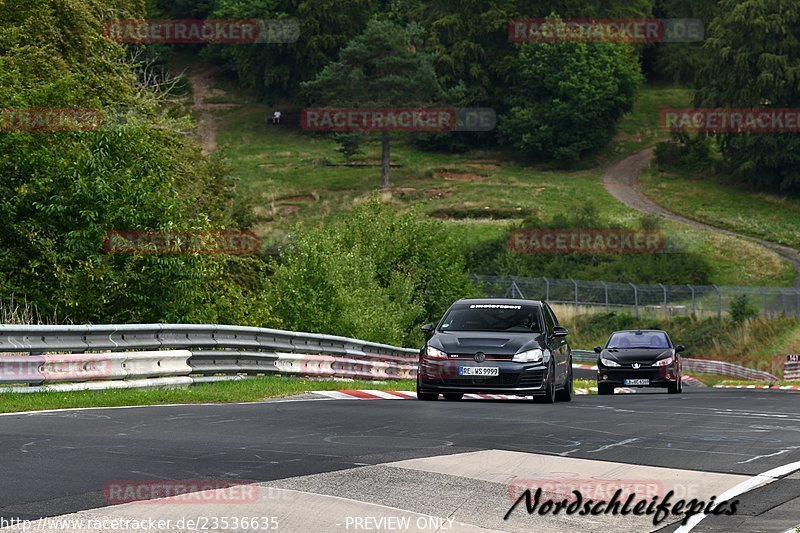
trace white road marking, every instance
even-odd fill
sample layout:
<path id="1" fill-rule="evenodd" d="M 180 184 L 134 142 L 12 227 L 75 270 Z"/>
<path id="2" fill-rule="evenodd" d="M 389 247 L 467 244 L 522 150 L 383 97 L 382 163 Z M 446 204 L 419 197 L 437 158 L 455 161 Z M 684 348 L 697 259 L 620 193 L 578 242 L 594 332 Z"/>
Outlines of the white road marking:
<path id="1" fill-rule="evenodd" d="M 751 490 L 771 483 L 782 477 L 800 469 L 800 461 L 796 461 L 767 471 L 757 475 L 735 486 L 719 495 L 716 501 L 723 502 L 734 498 Z M 676 530 L 675 533 L 688 533 L 707 516 L 703 514 L 699 514 L 691 517 L 687 523 Z"/>
<path id="2" fill-rule="evenodd" d="M 627 439 L 616 443 L 605 445 L 600 447 L 595 450 L 587 451 L 587 453 L 592 453 L 599 452 L 615 447 L 619 446 L 623 446 L 640 440 L 639 438 L 633 438 L 631 439 Z"/>

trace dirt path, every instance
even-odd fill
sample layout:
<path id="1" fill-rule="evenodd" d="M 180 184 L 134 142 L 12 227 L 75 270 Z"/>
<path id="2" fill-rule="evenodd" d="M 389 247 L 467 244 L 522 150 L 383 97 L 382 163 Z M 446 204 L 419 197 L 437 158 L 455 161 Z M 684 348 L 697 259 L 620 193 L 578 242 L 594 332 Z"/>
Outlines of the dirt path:
<path id="1" fill-rule="evenodd" d="M 603 176 L 603 183 L 606 190 L 613 196 L 630 207 L 641 212 L 654 214 L 670 220 L 694 227 L 712 231 L 727 235 L 745 239 L 760 244 L 790 262 L 796 271 L 795 286 L 800 288 L 800 252 L 792 248 L 782 245 L 729 231 L 684 217 L 666 209 L 653 202 L 643 194 L 638 183 L 638 177 L 641 171 L 648 166 L 653 156 L 653 148 L 648 148 L 611 165 L 606 170 Z"/>
<path id="2" fill-rule="evenodd" d="M 238 105 L 234 104 L 212 104 L 206 102 L 206 97 L 220 93 L 211 88 L 213 78 L 218 70 L 211 68 L 189 70 L 188 75 L 192 86 L 193 100 L 193 107 L 198 112 L 197 125 L 197 132 L 202 145 L 204 154 L 209 154 L 217 149 L 217 123 L 212 111 L 220 109 L 229 109 Z"/>

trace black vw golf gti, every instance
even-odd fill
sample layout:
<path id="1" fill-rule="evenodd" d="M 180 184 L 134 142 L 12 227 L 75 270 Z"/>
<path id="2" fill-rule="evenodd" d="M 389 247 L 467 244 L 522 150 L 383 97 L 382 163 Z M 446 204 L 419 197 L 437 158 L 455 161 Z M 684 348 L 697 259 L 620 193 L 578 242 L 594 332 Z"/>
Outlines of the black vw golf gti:
<path id="1" fill-rule="evenodd" d="M 509 299 L 466 299 L 455 302 L 437 324 L 427 324 L 421 328 L 428 338 L 420 353 L 417 383 L 417 399 L 422 400 L 437 400 L 440 393 L 448 400 L 460 400 L 465 393 L 502 394 L 524 396 L 532 395 L 546 403 L 571 400 L 573 391 L 571 351 L 566 339 L 568 331 L 560 326 L 550 306 L 540 301 Z"/>
<path id="2" fill-rule="evenodd" d="M 674 346 L 667 333 L 660 330 L 632 330 L 613 332 L 604 347 L 596 347 L 595 352 L 599 353 L 598 362 L 598 394 L 614 394 L 614 387 L 666 387 L 671 394 L 682 392 L 681 369 L 682 371 L 680 352 L 684 351 L 684 346 L 680 345 Z"/>

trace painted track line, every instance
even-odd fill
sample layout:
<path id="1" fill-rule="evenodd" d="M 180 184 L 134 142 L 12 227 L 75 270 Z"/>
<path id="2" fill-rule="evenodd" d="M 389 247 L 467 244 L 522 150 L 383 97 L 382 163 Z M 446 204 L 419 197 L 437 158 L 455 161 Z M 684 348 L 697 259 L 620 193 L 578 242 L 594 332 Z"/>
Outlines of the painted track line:
<path id="1" fill-rule="evenodd" d="M 777 467 L 755 476 L 735 486 L 719 495 L 717 502 L 723 502 L 734 498 L 751 490 L 771 483 L 800 469 L 800 461 L 799 461 Z M 699 514 L 691 517 L 687 523 L 675 530 L 675 533 L 688 533 L 708 515 Z"/>

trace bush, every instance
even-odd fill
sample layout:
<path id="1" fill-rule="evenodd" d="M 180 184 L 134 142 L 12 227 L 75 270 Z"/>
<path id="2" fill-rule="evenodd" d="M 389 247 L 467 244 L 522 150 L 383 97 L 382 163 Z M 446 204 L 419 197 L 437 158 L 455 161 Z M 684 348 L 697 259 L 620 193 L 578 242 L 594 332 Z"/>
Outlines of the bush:
<path id="1" fill-rule="evenodd" d="M 498 130 L 501 140 L 533 157 L 559 160 L 574 161 L 605 146 L 614 136 L 618 122 L 632 107 L 637 89 L 642 79 L 637 59 L 628 43 L 596 42 L 538 42 L 522 44 L 509 69 L 514 75 L 515 81 L 509 90 L 506 104 L 509 111 L 500 116 Z"/>
<path id="2" fill-rule="evenodd" d="M 709 166 L 711 162 L 711 137 L 702 134 L 692 135 L 682 132 L 672 134 L 672 140 L 664 142 L 657 143 L 654 151 L 655 161 L 660 170 L 677 169 L 696 171 Z"/>
<path id="3" fill-rule="evenodd" d="M 758 310 L 751 306 L 747 295 L 741 294 L 734 298 L 731 303 L 729 312 L 731 321 L 735 324 L 741 324 L 750 319 L 758 316 Z"/>
<path id="4" fill-rule="evenodd" d="M 424 219 L 416 212 L 400 214 L 393 207 L 381 204 L 374 195 L 368 202 L 355 208 L 347 220 L 301 233 L 290 249 L 284 252 L 276 263 L 267 298 L 271 308 L 288 329 L 342 335 L 366 340 L 410 346 L 419 345 L 423 340 L 418 328 L 425 322 L 437 320 L 454 300 L 473 295 L 475 290 L 464 271 L 464 257 L 441 223 Z"/>
<path id="5" fill-rule="evenodd" d="M 511 275 L 525 277 L 544 277 L 638 283 L 708 284 L 710 279 L 710 266 L 701 255 L 678 250 L 668 253 L 638 254 L 560 254 L 556 253 L 548 254 L 519 253 L 509 250 L 506 236 L 502 236 L 473 245 L 466 250 L 467 262 L 471 273 L 487 275 Z M 543 220 L 535 213 L 528 216 L 517 226 L 509 225 L 509 231 L 517 229 L 623 229 L 620 225 L 602 218 L 594 204 L 588 203 L 567 215 L 558 213 L 549 220 Z M 641 229 L 656 229 L 659 223 L 651 217 L 643 217 L 640 221 Z"/>

